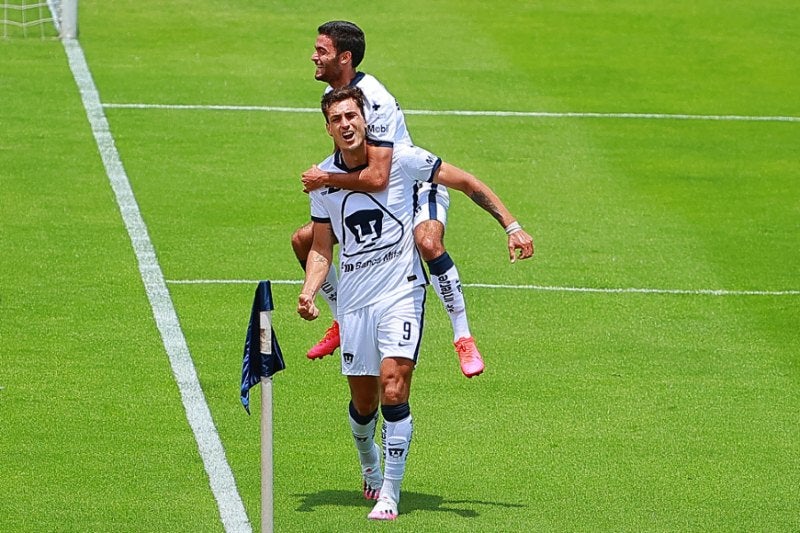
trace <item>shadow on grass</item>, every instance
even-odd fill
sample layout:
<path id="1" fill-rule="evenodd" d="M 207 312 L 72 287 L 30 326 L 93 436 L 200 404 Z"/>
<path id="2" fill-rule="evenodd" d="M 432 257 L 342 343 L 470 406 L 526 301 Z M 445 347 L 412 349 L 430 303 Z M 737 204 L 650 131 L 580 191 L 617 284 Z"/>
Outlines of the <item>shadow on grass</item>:
<path id="1" fill-rule="evenodd" d="M 526 505 L 503 502 L 493 502 L 477 500 L 447 500 L 441 496 L 414 492 L 402 492 L 400 507 L 403 514 L 408 514 L 418 511 L 424 511 L 452 513 L 465 518 L 475 518 L 480 514 L 471 507 L 478 505 L 483 506 L 509 508 L 524 508 Z M 301 512 L 312 512 L 323 506 L 348 506 L 369 509 L 373 506 L 374 502 L 365 500 L 361 494 L 351 490 L 325 490 L 314 493 L 294 495 L 303 500 L 296 511 Z"/>

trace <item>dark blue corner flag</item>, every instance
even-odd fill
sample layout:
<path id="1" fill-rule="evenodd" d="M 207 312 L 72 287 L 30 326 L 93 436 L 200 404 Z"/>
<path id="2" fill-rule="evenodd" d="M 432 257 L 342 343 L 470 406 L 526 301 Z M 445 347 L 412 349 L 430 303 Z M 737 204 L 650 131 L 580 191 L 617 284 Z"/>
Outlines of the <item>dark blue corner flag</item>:
<path id="1" fill-rule="evenodd" d="M 271 325 L 271 312 L 274 308 L 271 291 L 270 281 L 260 281 L 256 290 L 251 312 L 244 349 L 241 384 L 241 402 L 249 415 L 249 390 L 254 386 L 259 383 L 262 377 L 269 377 L 281 370 L 285 369 L 285 363 L 276 337 Z"/>

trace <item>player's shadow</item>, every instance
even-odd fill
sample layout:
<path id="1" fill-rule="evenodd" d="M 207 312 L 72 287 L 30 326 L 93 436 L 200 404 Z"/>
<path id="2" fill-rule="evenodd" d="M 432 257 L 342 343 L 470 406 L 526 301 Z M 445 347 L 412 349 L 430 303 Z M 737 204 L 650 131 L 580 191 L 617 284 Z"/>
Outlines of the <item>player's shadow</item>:
<path id="1" fill-rule="evenodd" d="M 525 505 L 513 503 L 475 500 L 449 500 L 437 495 L 403 491 L 401 500 L 402 514 L 408 514 L 418 511 L 426 511 L 452 513 L 465 518 L 474 518 L 480 515 L 472 508 L 477 505 L 493 507 L 512 508 L 524 508 Z M 325 490 L 308 494 L 296 494 L 295 496 L 302 499 L 297 511 L 302 512 L 312 512 L 323 506 L 349 506 L 370 509 L 373 503 L 364 499 L 362 495 L 352 490 Z"/>

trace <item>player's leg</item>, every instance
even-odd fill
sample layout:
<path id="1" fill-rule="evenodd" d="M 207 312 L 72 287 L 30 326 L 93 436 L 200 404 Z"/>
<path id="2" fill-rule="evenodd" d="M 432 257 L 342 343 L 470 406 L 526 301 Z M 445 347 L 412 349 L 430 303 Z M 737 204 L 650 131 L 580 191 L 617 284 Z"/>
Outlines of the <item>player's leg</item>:
<path id="1" fill-rule="evenodd" d="M 350 426 L 358 454 L 362 472 L 364 498 L 377 501 L 383 482 L 383 478 L 381 470 L 381 449 L 374 439 L 377 424 L 379 400 L 379 380 L 377 376 L 348 376 L 348 381 L 351 393 L 351 400 L 348 407 Z"/>
<path id="2" fill-rule="evenodd" d="M 340 316 L 342 328 L 341 364 L 342 372 L 347 378 L 351 396 L 351 401 L 348 407 L 348 418 L 359 459 L 362 473 L 362 488 L 365 499 L 377 500 L 383 481 L 381 470 L 381 448 L 374 441 L 380 396 L 380 359 L 375 332 L 377 318 L 369 306 Z"/>
<path id="3" fill-rule="evenodd" d="M 325 282 L 320 289 L 320 293 L 327 303 L 334 319 L 333 323 L 326 331 L 322 339 L 308 351 L 307 357 L 311 359 L 317 359 L 333 353 L 340 343 L 339 326 L 336 319 L 338 312 L 336 303 L 338 284 L 337 269 L 333 265 L 329 271 Z M 305 271 L 307 258 L 313 242 L 313 233 L 310 221 L 296 230 L 291 237 L 291 242 L 294 253 L 304 271 Z"/>
<path id="4" fill-rule="evenodd" d="M 382 393 L 381 413 L 383 417 L 382 434 L 384 458 L 384 478 L 377 504 L 369 515 L 370 519 L 390 520 L 397 517 L 401 485 L 405 474 L 408 455 L 413 434 L 413 419 L 408 401 L 414 362 L 408 359 L 388 358 L 383 360 L 381 377 Z"/>
<path id="5" fill-rule="evenodd" d="M 424 289 L 420 288 L 414 295 L 392 303 L 390 312 L 385 315 L 378 328 L 378 338 L 382 358 L 380 370 L 381 396 L 381 413 L 383 417 L 382 436 L 384 456 L 384 479 L 378 501 L 367 517 L 378 520 L 392 520 L 397 518 L 401 484 L 405 473 L 408 454 L 413 433 L 413 420 L 409 403 L 411 382 L 421 339 L 423 310 L 425 297 Z"/>
<path id="6" fill-rule="evenodd" d="M 445 225 L 438 220 L 421 220 L 414 229 L 415 241 L 422 258 L 426 263 L 431 276 L 431 281 L 438 298 L 442 303 L 450 319 L 453 330 L 454 340 L 471 336 L 466 311 L 466 304 L 464 299 L 458 270 L 452 258 L 446 250 L 443 242 Z"/>
<path id="7" fill-rule="evenodd" d="M 459 358 L 461 369 L 465 376 L 472 377 L 483 372 L 485 365 L 470 330 L 466 310 L 466 304 L 457 267 L 447 251 L 443 242 L 449 204 L 449 197 L 445 188 L 434 184 L 424 183 L 417 187 L 415 198 L 414 235 L 416 244 L 422 258 L 428 266 L 434 289 L 450 319 L 453 330 L 454 345 Z M 460 170 L 443 162 L 438 172 L 452 172 Z"/>

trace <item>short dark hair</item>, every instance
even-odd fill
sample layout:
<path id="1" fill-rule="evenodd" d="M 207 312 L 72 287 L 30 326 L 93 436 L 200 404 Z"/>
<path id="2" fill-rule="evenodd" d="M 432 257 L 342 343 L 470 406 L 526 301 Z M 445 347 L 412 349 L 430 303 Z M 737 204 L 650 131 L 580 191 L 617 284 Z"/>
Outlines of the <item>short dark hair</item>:
<path id="1" fill-rule="evenodd" d="M 347 86 L 327 92 L 322 96 L 321 108 L 327 122 L 329 122 L 328 117 L 328 109 L 334 104 L 345 100 L 352 99 L 357 104 L 362 116 L 365 117 L 365 100 L 364 95 L 360 88 L 353 86 Z"/>
<path id="2" fill-rule="evenodd" d="M 353 66 L 358 67 L 364 57 L 366 44 L 364 32 L 354 23 L 347 21 L 329 21 L 318 27 L 318 35 L 326 35 L 331 38 L 338 54 L 348 51 L 351 53 Z"/>

